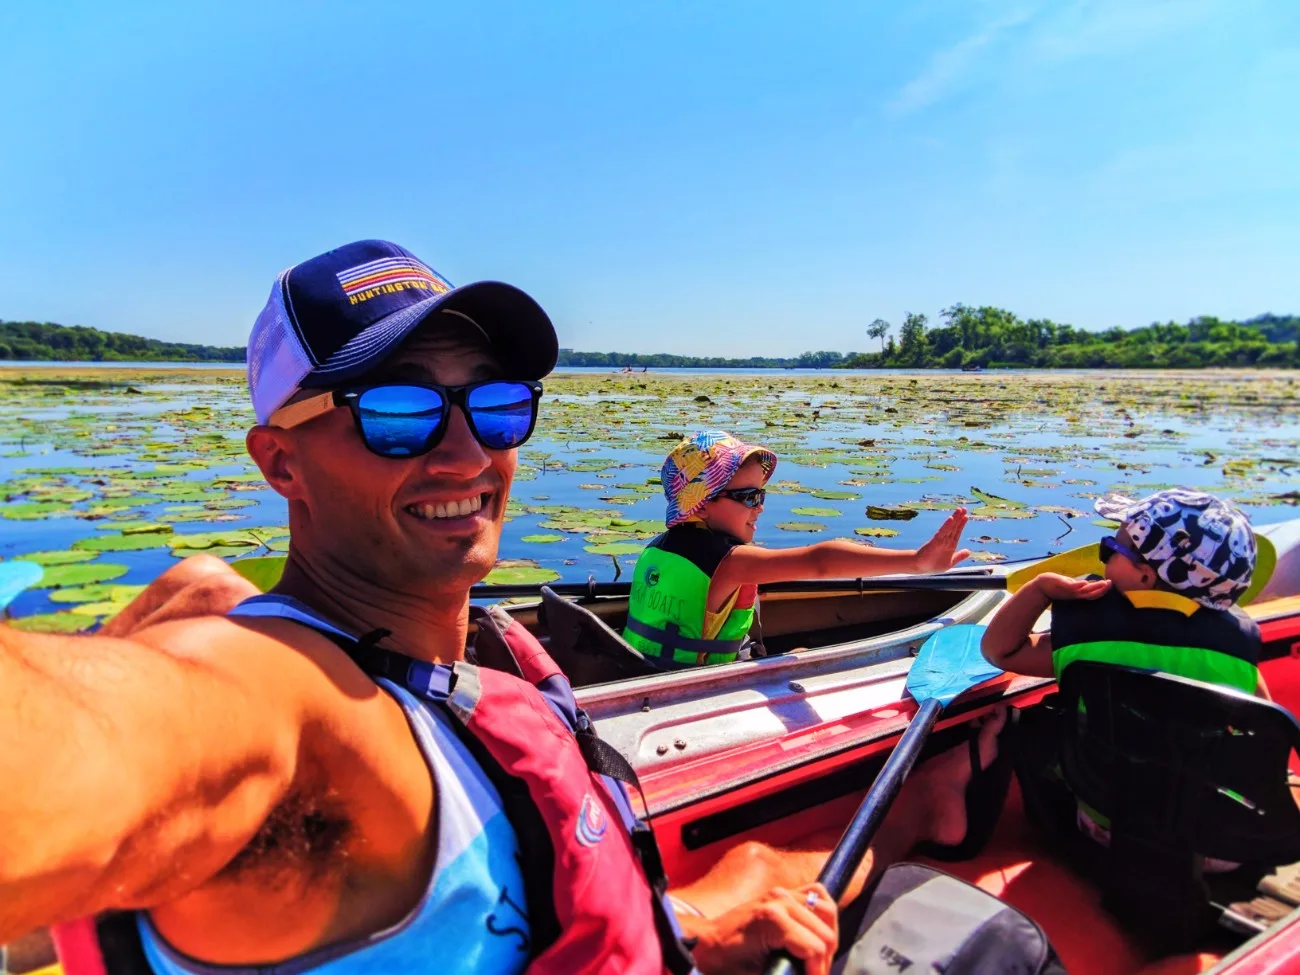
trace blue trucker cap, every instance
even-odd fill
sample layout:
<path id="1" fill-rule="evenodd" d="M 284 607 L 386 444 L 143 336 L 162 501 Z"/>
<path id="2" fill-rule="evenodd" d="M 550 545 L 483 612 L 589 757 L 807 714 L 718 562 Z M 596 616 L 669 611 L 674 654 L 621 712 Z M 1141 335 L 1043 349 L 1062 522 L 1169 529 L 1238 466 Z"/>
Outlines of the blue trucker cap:
<path id="1" fill-rule="evenodd" d="M 506 378 L 539 380 L 553 369 L 559 352 L 553 324 L 540 305 L 522 290 L 498 281 L 483 281 L 456 287 L 405 248 L 379 239 L 352 242 L 291 267 L 280 274 L 251 332 L 247 353 L 248 385 L 259 424 L 303 388 L 330 388 L 367 373 L 386 358 L 418 326 L 437 311 L 453 312 L 472 321 L 486 336 Z"/>

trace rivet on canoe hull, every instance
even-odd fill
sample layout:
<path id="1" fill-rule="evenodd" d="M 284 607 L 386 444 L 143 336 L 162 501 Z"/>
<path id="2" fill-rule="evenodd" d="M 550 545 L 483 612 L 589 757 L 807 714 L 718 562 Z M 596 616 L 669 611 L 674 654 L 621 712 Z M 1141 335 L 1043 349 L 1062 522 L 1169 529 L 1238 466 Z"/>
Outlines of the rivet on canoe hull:
<path id="1" fill-rule="evenodd" d="M 805 687 L 798 680 L 792 680 L 787 684 L 790 690 L 796 693 L 805 693 Z"/>
<path id="2" fill-rule="evenodd" d="M 673 744 L 676 749 L 680 750 L 684 750 L 687 746 L 687 742 L 682 739 L 676 739 Z"/>
<path id="3" fill-rule="evenodd" d="M 669 748 L 667 744 L 662 744 L 656 747 L 656 754 L 660 756 L 664 755 L 668 752 Z"/>

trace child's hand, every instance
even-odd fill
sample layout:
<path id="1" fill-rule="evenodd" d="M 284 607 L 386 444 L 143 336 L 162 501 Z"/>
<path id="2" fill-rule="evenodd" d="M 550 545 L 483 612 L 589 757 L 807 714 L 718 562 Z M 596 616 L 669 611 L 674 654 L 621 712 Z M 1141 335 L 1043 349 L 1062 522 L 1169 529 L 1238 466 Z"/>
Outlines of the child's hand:
<path id="1" fill-rule="evenodd" d="M 971 554 L 969 549 L 955 550 L 967 521 L 967 512 L 965 508 L 958 508 L 949 517 L 930 540 L 920 547 L 916 553 L 916 572 L 921 573 L 945 571 L 967 558 Z"/>
<path id="2" fill-rule="evenodd" d="M 1099 598 L 1110 588 L 1110 580 L 1104 579 L 1097 580 L 1075 579 L 1056 573 L 1044 573 L 1034 578 L 1033 582 L 1044 596 L 1050 600 L 1087 600 Z"/>

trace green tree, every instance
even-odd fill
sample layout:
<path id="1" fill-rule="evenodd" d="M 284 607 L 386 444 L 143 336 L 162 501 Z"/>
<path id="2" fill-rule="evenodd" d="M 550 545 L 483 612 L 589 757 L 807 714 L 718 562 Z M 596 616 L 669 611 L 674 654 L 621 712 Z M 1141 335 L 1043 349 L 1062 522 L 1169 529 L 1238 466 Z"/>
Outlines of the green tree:
<path id="1" fill-rule="evenodd" d="M 908 365 L 924 365 L 926 327 L 928 319 L 924 314 L 917 314 L 908 312 L 900 329 L 900 338 L 901 356 Z"/>
<path id="2" fill-rule="evenodd" d="M 882 354 L 885 350 L 885 338 L 891 328 L 891 324 L 887 321 L 877 317 L 867 328 L 867 333 L 870 338 L 881 340 Z"/>

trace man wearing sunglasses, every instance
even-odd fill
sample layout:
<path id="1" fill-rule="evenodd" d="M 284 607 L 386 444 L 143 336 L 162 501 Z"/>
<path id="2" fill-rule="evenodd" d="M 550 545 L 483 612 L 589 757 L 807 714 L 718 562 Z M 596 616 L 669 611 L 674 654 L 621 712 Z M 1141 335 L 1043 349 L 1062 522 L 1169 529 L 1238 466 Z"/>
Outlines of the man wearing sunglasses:
<path id="1" fill-rule="evenodd" d="M 689 966 L 650 870 L 645 830 L 636 831 L 622 786 L 591 771 L 563 679 L 547 672 L 541 648 L 505 630 L 519 677 L 464 665 L 470 590 L 494 565 L 518 448 L 534 430 L 543 377 L 557 360 L 556 335 L 543 309 L 519 289 L 492 281 L 455 288 L 410 252 L 386 242 L 361 240 L 281 273 L 249 339 L 248 376 L 257 421 L 246 446 L 271 486 L 288 501 L 292 544 L 283 578 L 272 594 L 255 596 L 212 560 L 172 571 L 99 636 L 64 637 L 0 631 L 0 781 L 23 784 L 0 797 L 0 943 L 54 923 L 68 975 L 99 970 L 202 975 L 218 964 L 274 972 L 677 972 Z M 805 959 L 813 975 L 826 972 L 836 938 L 836 907 L 809 874 L 805 883 L 685 924 L 702 971 L 739 971 L 780 946 Z"/>
<path id="2" fill-rule="evenodd" d="M 676 933 L 684 934 L 703 973 L 755 970 L 769 951 L 783 947 L 804 960 L 809 975 L 826 975 L 837 938 L 836 905 L 813 879 L 826 852 L 779 853 L 756 843 L 740 844 L 688 890 L 697 913 L 673 920 L 655 884 L 654 853 L 619 784 L 591 769 L 618 771 L 572 711 L 572 697 L 540 647 L 490 614 L 478 619 L 479 643 L 494 633 L 514 674 L 465 665 L 470 590 L 494 565 L 518 448 L 534 430 L 542 378 L 557 360 L 555 330 L 537 303 L 512 286 L 486 281 L 456 289 L 408 251 L 383 241 L 361 241 L 301 263 L 280 275 L 250 337 L 247 372 L 257 420 L 246 445 L 270 485 L 288 501 L 292 548 L 275 592 L 260 596 L 217 560 L 191 560 L 168 572 L 97 636 L 67 637 L 0 631 L 0 781 L 23 785 L 0 791 L 0 943 L 54 923 L 67 975 L 104 971 L 210 975 L 218 965 L 274 973 L 448 972 L 679 972 L 690 966 Z M 964 747 L 917 770 L 878 839 L 874 870 L 923 839 L 959 841 L 970 765 Z M 980 736 L 981 754 L 991 760 L 997 728 Z"/>

